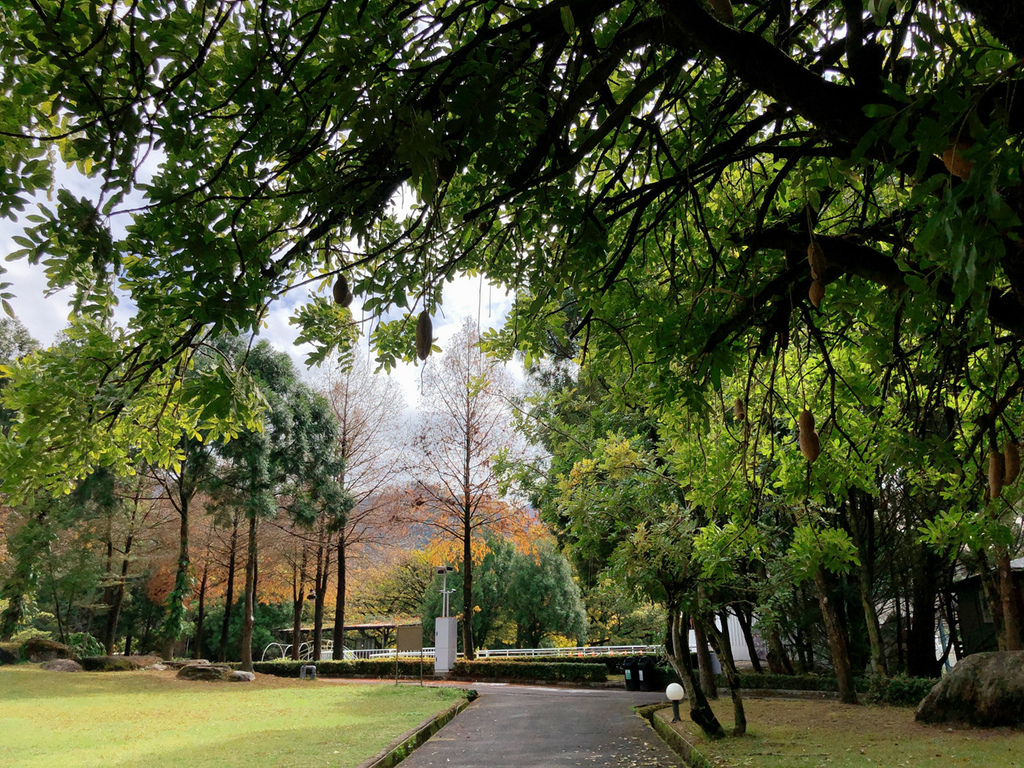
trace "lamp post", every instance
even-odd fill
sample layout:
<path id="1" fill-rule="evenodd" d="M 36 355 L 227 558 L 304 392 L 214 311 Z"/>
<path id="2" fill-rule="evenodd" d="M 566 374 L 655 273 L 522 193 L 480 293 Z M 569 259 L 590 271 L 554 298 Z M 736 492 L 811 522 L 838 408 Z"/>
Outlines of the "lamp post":
<path id="1" fill-rule="evenodd" d="M 454 570 L 452 566 L 444 565 L 439 565 L 434 568 L 437 575 L 442 575 L 442 615 L 435 620 L 435 674 L 451 672 L 457 658 L 457 619 L 449 617 L 449 595 L 456 590 L 447 590 L 447 574 Z"/>
<path id="2" fill-rule="evenodd" d="M 449 618 L 449 595 L 456 590 L 447 590 L 446 584 L 447 574 L 453 572 L 454 568 L 449 565 L 437 565 L 435 571 L 443 576 L 443 581 L 441 593 L 442 597 L 442 618 Z"/>
<path id="3" fill-rule="evenodd" d="M 680 722 L 679 703 L 684 697 L 684 690 L 682 686 L 677 683 L 671 683 L 666 689 L 666 697 L 671 700 L 673 711 L 673 718 L 671 722 Z"/>

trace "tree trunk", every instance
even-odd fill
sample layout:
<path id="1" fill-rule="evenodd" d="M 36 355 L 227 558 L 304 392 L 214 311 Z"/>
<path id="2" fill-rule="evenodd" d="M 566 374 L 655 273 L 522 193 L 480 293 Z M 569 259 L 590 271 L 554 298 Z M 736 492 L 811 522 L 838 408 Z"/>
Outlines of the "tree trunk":
<path id="1" fill-rule="evenodd" d="M 685 614 L 680 613 L 674 606 L 670 606 L 667 621 L 667 634 L 671 641 L 672 652 L 667 658 L 681 680 L 690 708 L 690 716 L 694 723 L 698 725 L 709 739 L 722 739 L 726 734 L 702 691 L 693 668 L 690 656 L 688 640 L 681 640 L 682 628 L 688 629 L 689 621 Z"/>
<path id="2" fill-rule="evenodd" d="M 712 619 L 705 623 L 706 633 L 720 660 L 729 686 L 734 712 L 734 725 L 733 736 L 745 736 L 747 722 L 745 716 L 745 711 L 740 690 L 740 680 L 731 649 L 730 636 L 725 632 L 718 630 Z M 727 627 L 726 617 L 723 617 L 723 627 Z"/>
<path id="3" fill-rule="evenodd" d="M 738 620 L 740 624 L 744 639 L 754 672 L 759 674 L 763 673 L 763 668 L 760 661 L 756 644 L 753 637 L 752 628 L 752 616 L 745 611 L 740 605 L 734 605 L 734 609 Z"/>
<path id="4" fill-rule="evenodd" d="M 795 675 L 795 670 L 782 642 L 778 627 L 770 624 L 764 636 L 767 646 L 766 658 L 771 674 L 790 675 Z"/>
<path id="5" fill-rule="evenodd" d="M 711 657 L 703 622 L 698 620 L 694 622 L 693 632 L 695 636 L 700 686 L 706 697 L 711 700 L 717 699 L 718 695 Z M 687 641 L 687 651 L 689 650 Z"/>
<path id="6" fill-rule="evenodd" d="M 248 552 L 246 566 L 244 607 L 244 614 L 240 642 L 241 670 L 253 672 L 252 641 L 255 618 L 255 591 L 257 548 L 257 522 L 255 516 L 249 518 Z"/>
<path id="7" fill-rule="evenodd" d="M 113 655 L 115 648 L 118 626 L 124 598 L 130 561 L 129 557 L 133 542 L 133 537 L 130 533 L 126 538 L 124 551 L 120 568 L 120 577 L 113 591 L 112 598 L 107 613 L 105 631 L 105 654 Z"/>
<path id="8" fill-rule="evenodd" d="M 198 602 L 198 610 L 193 645 L 193 659 L 202 659 L 202 644 L 205 616 L 205 601 L 206 589 L 208 581 L 208 565 L 204 565 L 199 587 Z"/>
<path id="9" fill-rule="evenodd" d="M 939 580 L 939 559 L 923 545 L 915 545 L 911 559 L 912 569 L 911 580 L 913 612 L 908 616 L 907 647 L 907 674 L 916 677 L 939 677 L 941 670 L 941 663 L 936 659 L 935 644 L 936 622 L 936 604 Z"/>
<path id="10" fill-rule="evenodd" d="M 165 644 L 163 654 L 165 659 L 172 659 L 174 643 L 180 639 L 183 629 L 185 608 L 184 604 L 186 596 L 191 590 L 189 571 L 190 567 L 189 540 L 189 508 L 192 492 L 186 487 L 184 478 L 179 476 L 178 510 L 180 523 L 179 528 L 179 551 L 174 586 L 168 599 L 167 614 L 163 629 Z"/>
<path id="11" fill-rule="evenodd" d="M 1003 645 L 1006 651 L 1018 651 L 1024 649 L 1022 634 L 1022 624 L 1020 606 L 1017 596 L 1010 563 L 1010 554 L 1006 551 L 1002 551 L 997 558 L 998 580 L 998 589 L 1003 621 L 1002 625 L 1004 637 Z"/>
<path id="12" fill-rule="evenodd" d="M 842 703 L 854 704 L 858 703 L 852 669 L 850 663 L 846 638 L 841 626 L 838 615 L 829 597 L 826 574 L 823 568 L 819 566 L 814 577 L 814 581 L 819 605 L 823 618 L 837 680 L 839 699 Z"/>
<path id="13" fill-rule="evenodd" d="M 871 579 L 868 571 L 863 565 L 859 570 L 859 591 L 867 629 L 871 653 L 872 674 L 879 677 L 887 677 L 888 673 L 878 616 L 873 597 Z"/>
<path id="14" fill-rule="evenodd" d="M 218 659 L 221 663 L 227 660 L 227 648 L 229 637 L 230 622 L 234 597 L 234 585 L 237 553 L 239 520 L 239 515 L 236 509 L 232 522 L 232 530 L 230 541 L 224 616 L 223 616 L 218 654 Z"/>
<path id="15" fill-rule="evenodd" d="M 293 614 L 292 639 L 290 655 L 293 660 L 300 660 L 301 628 L 301 618 L 305 600 L 305 585 L 307 558 L 307 552 L 305 546 L 303 546 L 301 565 L 293 566 Z"/>
<path id="16" fill-rule="evenodd" d="M 869 640 L 872 674 L 878 677 L 886 677 L 888 673 L 877 610 L 874 599 L 875 525 L 875 506 L 871 497 L 862 491 L 851 491 L 849 501 L 851 523 L 850 532 L 859 554 L 858 583 L 859 593 Z"/>
<path id="17" fill-rule="evenodd" d="M 338 533 L 337 552 L 337 576 L 336 605 L 332 636 L 333 640 L 335 659 L 344 659 L 344 632 L 346 589 L 346 552 L 345 531 L 343 527 Z"/>
<path id="18" fill-rule="evenodd" d="M 464 513 L 463 547 L 463 643 L 465 659 L 472 661 L 475 657 L 475 652 L 473 632 L 474 603 L 472 593 L 472 566 L 471 523 L 468 511 Z"/>
<path id="19" fill-rule="evenodd" d="M 329 551 L 325 548 L 324 531 L 321 525 L 318 531 L 318 540 L 316 560 L 314 607 L 314 623 L 312 657 L 313 661 L 320 661 L 322 652 L 323 617 L 325 593 L 327 586 Z"/>

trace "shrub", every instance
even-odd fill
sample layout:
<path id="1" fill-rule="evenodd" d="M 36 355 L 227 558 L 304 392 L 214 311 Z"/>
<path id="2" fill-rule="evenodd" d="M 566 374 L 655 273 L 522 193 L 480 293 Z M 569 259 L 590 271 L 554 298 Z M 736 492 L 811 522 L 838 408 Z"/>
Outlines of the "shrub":
<path id="1" fill-rule="evenodd" d="M 468 679 L 496 679 L 512 681 L 549 682 L 570 682 L 579 683 L 602 682 L 607 681 L 607 667 L 601 663 L 589 663 L 553 661 L 491 660 L 481 660 L 469 661 L 461 660 L 456 662 L 452 672 L 453 677 Z"/>
<path id="2" fill-rule="evenodd" d="M 624 655 L 596 654 L 594 655 L 568 656 L 545 656 L 511 657 L 500 660 L 518 663 L 535 663 L 539 662 L 552 663 L 561 663 L 604 664 L 609 675 L 619 675 L 624 673 L 623 661 L 630 656 Z"/>
<path id="3" fill-rule="evenodd" d="M 865 679 L 867 684 L 865 693 L 865 697 L 869 702 L 899 706 L 916 706 L 932 689 L 939 680 L 931 678 L 910 677 L 905 675 L 897 675 L 890 678 L 876 677 Z"/>
<path id="4" fill-rule="evenodd" d="M 86 632 L 77 632 L 68 634 L 67 645 L 73 649 L 78 656 L 101 656 L 104 652 L 104 647 L 90 634 Z"/>
<path id="5" fill-rule="evenodd" d="M 837 682 L 835 678 L 809 674 L 801 675 L 785 675 L 766 673 L 740 673 L 740 688 L 763 690 L 768 689 L 825 692 L 833 692 L 837 690 Z M 716 675 L 716 681 L 719 686 L 728 687 L 728 681 L 724 675 Z"/>
<path id="6" fill-rule="evenodd" d="M 914 706 L 928 694 L 937 681 L 930 678 L 919 678 L 898 675 L 891 678 L 867 677 L 858 677 L 855 681 L 856 690 L 863 695 L 866 701 L 897 706 Z M 764 673 L 749 673 L 740 675 L 740 688 L 763 690 L 768 689 L 825 692 L 836 692 L 838 687 L 836 679 L 828 676 L 810 675 L 799 675 L 793 676 Z M 719 686 L 727 687 L 728 683 L 724 675 L 717 675 L 716 680 Z"/>

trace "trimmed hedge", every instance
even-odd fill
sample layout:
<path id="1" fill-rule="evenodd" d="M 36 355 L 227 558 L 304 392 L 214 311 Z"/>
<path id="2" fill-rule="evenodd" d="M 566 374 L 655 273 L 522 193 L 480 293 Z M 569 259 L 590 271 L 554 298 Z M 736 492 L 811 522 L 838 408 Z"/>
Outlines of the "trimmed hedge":
<path id="1" fill-rule="evenodd" d="M 766 673 L 740 673 L 740 689 L 749 689 L 762 690 L 767 689 L 824 692 L 835 692 L 837 688 L 837 682 L 835 678 L 826 677 L 808 674 L 800 675 L 785 675 Z M 727 689 L 728 681 L 724 674 L 716 675 L 716 684 Z"/>
<path id="2" fill-rule="evenodd" d="M 609 675 L 619 675 L 624 674 L 623 663 L 626 658 L 631 658 L 631 655 L 594 654 L 596 655 L 568 656 L 529 656 L 511 657 L 499 660 L 520 663 L 535 663 L 539 662 L 550 663 L 572 663 L 595 664 L 604 664 Z"/>
<path id="3" fill-rule="evenodd" d="M 501 659 L 493 660 L 457 661 L 452 671 L 452 677 L 472 680 L 493 679 L 512 681 L 594 683 L 607 681 L 607 666 L 601 663 L 557 662 L 544 662 Z"/>
<path id="4" fill-rule="evenodd" d="M 865 677 L 856 677 L 855 684 L 857 692 L 863 695 L 867 702 L 885 704 L 896 706 L 916 706 L 931 690 L 938 680 L 931 678 L 920 678 L 898 675 L 891 678 Z M 763 690 L 767 689 L 824 692 L 836 692 L 838 687 L 836 679 L 828 676 L 810 675 L 799 675 L 793 676 L 764 673 L 740 673 L 740 683 L 741 689 Z M 715 680 L 719 686 L 727 688 L 728 683 L 724 675 L 718 675 Z"/>
<path id="5" fill-rule="evenodd" d="M 339 678 L 393 678 L 395 674 L 395 659 L 358 659 L 356 660 L 322 660 L 317 662 L 286 660 L 279 660 L 256 662 L 253 666 L 255 672 L 285 677 L 299 677 L 300 666 L 311 664 L 316 665 L 318 677 Z M 399 659 L 398 670 L 399 676 L 416 678 L 420 676 L 421 665 L 419 660 Z M 433 664 L 431 659 L 425 659 L 422 666 L 424 675 L 433 675 Z"/>

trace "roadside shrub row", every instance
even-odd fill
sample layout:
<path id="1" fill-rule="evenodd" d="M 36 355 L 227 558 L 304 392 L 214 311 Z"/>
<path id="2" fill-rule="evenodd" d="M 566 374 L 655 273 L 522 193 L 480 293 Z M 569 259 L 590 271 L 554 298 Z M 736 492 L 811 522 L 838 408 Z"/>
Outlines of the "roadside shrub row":
<path id="1" fill-rule="evenodd" d="M 386 678 L 395 676 L 395 661 L 391 659 L 358 659 L 356 660 L 322 660 L 317 662 L 286 660 L 278 660 L 257 662 L 253 665 L 255 672 L 285 677 L 299 677 L 300 667 L 307 664 L 315 664 L 318 676 L 336 678 Z M 421 668 L 420 660 L 399 659 L 398 672 L 400 677 L 419 677 Z M 424 675 L 433 675 L 433 660 L 426 659 L 423 664 Z"/>
<path id="2" fill-rule="evenodd" d="M 866 702 L 902 706 L 914 706 L 927 695 L 938 681 L 932 678 L 920 678 L 898 675 L 890 678 L 862 677 L 856 678 L 856 688 Z M 810 675 L 789 676 L 785 675 L 748 673 L 740 675 L 741 688 L 763 690 L 768 689 L 825 692 L 833 692 L 837 690 L 836 679 L 828 676 Z M 719 687 L 727 688 L 728 683 L 723 674 L 716 677 Z"/>
<path id="3" fill-rule="evenodd" d="M 492 679 L 511 681 L 592 683 L 607 681 L 608 670 L 604 663 L 581 663 L 577 661 L 567 662 L 563 661 L 551 662 L 512 660 L 493 660 L 457 661 L 452 671 L 452 677 L 471 680 Z"/>
<path id="4" fill-rule="evenodd" d="M 624 655 L 596 654 L 594 655 L 570 656 L 548 656 L 512 657 L 505 659 L 481 659 L 481 661 L 506 661 L 519 664 L 530 663 L 604 664 L 609 675 L 623 674 L 623 661 L 630 656 Z"/>

